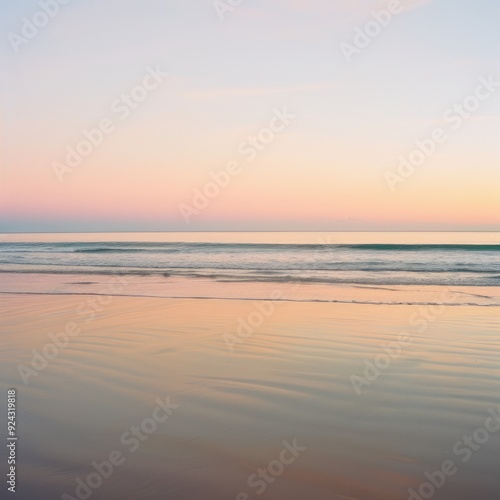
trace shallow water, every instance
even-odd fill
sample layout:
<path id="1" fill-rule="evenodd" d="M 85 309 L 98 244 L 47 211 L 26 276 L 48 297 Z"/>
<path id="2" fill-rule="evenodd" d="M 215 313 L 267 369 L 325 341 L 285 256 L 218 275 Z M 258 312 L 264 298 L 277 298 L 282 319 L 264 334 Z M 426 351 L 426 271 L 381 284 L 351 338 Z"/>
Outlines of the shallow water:
<path id="1" fill-rule="evenodd" d="M 423 473 L 437 471 L 445 460 L 452 460 L 457 468 L 432 498 L 497 500 L 500 493 L 499 470 L 500 432 L 493 433 L 467 461 L 461 444 L 454 453 L 454 445 L 483 426 L 491 411 L 499 411 L 500 365 L 499 313 L 496 307 L 400 306 L 257 301 L 138 298 L 108 296 L 90 312 L 86 296 L 4 295 L 0 297 L 2 394 L 10 387 L 18 387 L 19 424 L 18 500 L 60 498 L 64 493 L 75 496 L 76 478 L 84 480 L 93 472 L 92 463 L 106 460 L 114 449 L 126 460 L 97 488 L 91 490 L 91 499 L 272 499 L 405 499 L 427 479 Z M 41 353 L 49 342 L 48 333 L 60 334 L 71 321 L 81 329 L 38 374 L 28 377 L 26 386 L 19 374 L 19 364 L 30 368 L 34 349 Z M 179 405 L 133 452 L 130 445 L 121 443 L 122 435 L 154 414 L 157 397 Z M 292 462 L 278 466 L 285 443 L 295 442 L 301 450 Z M 362 385 L 352 376 L 365 377 L 365 367 L 389 359 L 389 364 Z M 269 480 L 258 483 L 253 475 L 265 467 Z M 0 412 L 5 413 L 5 398 L 0 399 Z M 392 357 L 383 351 L 390 342 Z"/>

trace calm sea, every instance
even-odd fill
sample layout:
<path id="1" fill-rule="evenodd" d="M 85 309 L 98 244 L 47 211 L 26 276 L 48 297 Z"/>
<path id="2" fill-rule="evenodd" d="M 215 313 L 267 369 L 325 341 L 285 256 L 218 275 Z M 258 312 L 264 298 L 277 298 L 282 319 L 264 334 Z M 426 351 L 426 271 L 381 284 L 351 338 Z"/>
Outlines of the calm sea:
<path id="1" fill-rule="evenodd" d="M 425 293 L 427 287 L 471 287 L 490 288 L 500 286 L 500 233 L 301 233 L 129 233 L 4 235 L 0 245 L 0 292 L 88 293 L 90 285 L 106 283 L 110 275 L 128 276 L 136 281 L 128 289 L 129 294 L 175 297 L 234 298 L 267 298 L 271 289 L 293 283 L 303 291 L 303 295 L 289 294 L 289 298 L 305 300 L 338 300 L 338 294 L 328 295 L 326 287 L 421 287 Z M 423 303 L 425 296 L 418 300 L 414 298 L 404 303 Z M 356 297 L 344 294 L 341 299 L 355 301 Z M 384 296 L 383 303 L 392 303 L 395 299 Z M 476 296 L 490 297 L 491 292 L 480 293 Z M 478 300 L 463 302 L 478 305 Z"/>

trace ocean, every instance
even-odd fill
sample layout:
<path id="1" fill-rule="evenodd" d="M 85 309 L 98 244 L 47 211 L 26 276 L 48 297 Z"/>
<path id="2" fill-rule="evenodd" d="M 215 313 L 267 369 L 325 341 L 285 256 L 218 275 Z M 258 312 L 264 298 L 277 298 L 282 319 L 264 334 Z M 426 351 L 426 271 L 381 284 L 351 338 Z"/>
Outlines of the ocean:
<path id="1" fill-rule="evenodd" d="M 383 303 L 394 303 L 399 291 L 423 292 L 420 300 L 414 299 L 404 303 L 425 303 L 425 293 L 437 289 L 429 287 L 478 287 L 479 292 L 458 303 L 480 305 L 500 305 L 495 288 L 500 286 L 500 233 L 130 233 L 102 234 L 5 235 L 0 247 L 0 291 L 30 291 L 30 284 L 37 282 L 37 291 L 50 292 L 57 282 L 57 293 L 87 293 L 90 285 L 104 285 L 111 276 L 129 276 L 127 293 L 143 295 L 147 292 L 156 296 L 183 297 L 267 299 L 278 287 L 289 300 L 340 300 L 338 291 L 343 290 L 342 300 L 355 302 L 364 287 L 366 292 L 374 287 L 393 287 L 394 294 L 386 293 L 381 299 Z M 47 289 L 39 287 L 45 278 Z M 357 293 L 347 294 L 348 288 Z"/>

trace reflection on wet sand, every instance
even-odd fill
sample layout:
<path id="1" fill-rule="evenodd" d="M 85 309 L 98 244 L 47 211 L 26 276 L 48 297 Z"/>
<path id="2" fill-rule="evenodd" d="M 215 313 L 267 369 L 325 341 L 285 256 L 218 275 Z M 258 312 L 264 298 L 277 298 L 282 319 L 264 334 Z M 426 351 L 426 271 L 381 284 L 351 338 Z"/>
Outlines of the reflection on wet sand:
<path id="1" fill-rule="evenodd" d="M 437 471 L 446 458 L 454 461 L 458 470 L 439 491 L 439 498 L 494 500 L 499 496 L 498 469 L 499 439 L 495 434 L 465 463 L 452 449 L 456 442 L 483 425 L 489 409 L 498 408 L 500 366 L 497 307 L 446 307 L 427 325 L 414 319 L 423 313 L 420 306 L 397 306 L 284 302 L 274 308 L 249 335 L 238 337 L 239 319 L 249 317 L 256 308 L 256 301 L 236 301 L 114 297 L 93 319 L 81 318 L 81 332 L 73 337 L 39 370 L 32 367 L 34 352 L 43 353 L 52 333 L 63 332 L 68 322 L 74 322 L 81 297 L 3 295 L 0 308 L 3 321 L 2 387 L 17 387 L 20 411 L 19 499 L 58 498 L 65 494 L 75 497 L 78 484 L 86 484 L 90 474 L 116 450 L 124 459 L 98 487 L 91 489 L 91 499 L 255 499 L 405 499 L 426 480 L 425 472 Z M 384 357 L 385 349 L 404 333 L 410 338 L 396 355 Z M 176 407 L 164 422 L 153 419 L 164 414 L 154 408 L 167 398 Z M 293 447 L 294 440 L 301 450 L 290 464 L 290 454 L 281 455 L 285 441 Z M 20 364 L 37 372 L 24 385 L 18 372 Z M 353 385 L 353 375 L 367 380 L 358 396 Z M 240 339 L 228 350 L 230 335 Z M 137 437 L 130 428 L 139 428 Z M 89 482 L 99 483 L 96 475 Z M 378 374 L 366 370 L 370 365 Z"/>

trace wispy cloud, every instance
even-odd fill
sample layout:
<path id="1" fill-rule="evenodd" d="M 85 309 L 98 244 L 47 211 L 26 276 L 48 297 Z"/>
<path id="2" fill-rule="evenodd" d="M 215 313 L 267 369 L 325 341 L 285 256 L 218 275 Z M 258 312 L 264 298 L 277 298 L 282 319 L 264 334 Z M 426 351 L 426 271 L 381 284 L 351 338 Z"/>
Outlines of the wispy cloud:
<path id="1" fill-rule="evenodd" d="M 315 12 L 361 15 L 368 13 L 374 9 L 380 9 L 387 6 L 389 0 L 338 0 L 334 1 L 330 0 L 281 0 L 283 5 L 294 10 L 304 10 Z M 400 0 L 405 10 L 409 10 L 426 6 L 435 0 Z"/>
<path id="2" fill-rule="evenodd" d="M 185 98 L 196 100 L 207 100 L 228 98 L 235 97 L 245 97 L 260 96 L 276 94 L 305 93 L 333 89 L 335 84 L 328 82 L 315 83 L 293 86 L 278 86 L 256 87 L 226 87 L 220 88 L 192 89 L 186 90 L 183 94 Z"/>
<path id="3" fill-rule="evenodd" d="M 434 0 L 403 0 L 402 3 L 404 6 L 405 10 L 409 10 L 421 8 L 426 6 L 434 2 Z"/>

